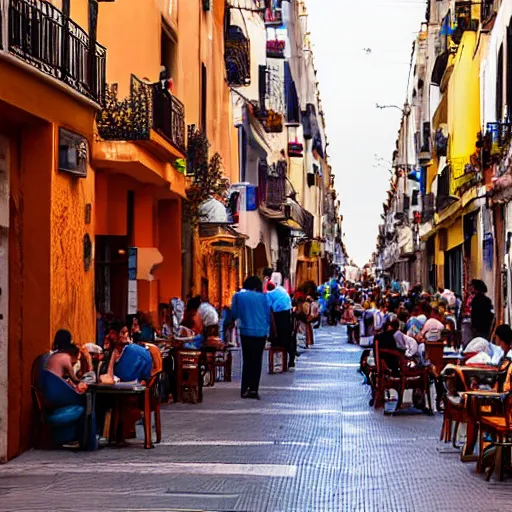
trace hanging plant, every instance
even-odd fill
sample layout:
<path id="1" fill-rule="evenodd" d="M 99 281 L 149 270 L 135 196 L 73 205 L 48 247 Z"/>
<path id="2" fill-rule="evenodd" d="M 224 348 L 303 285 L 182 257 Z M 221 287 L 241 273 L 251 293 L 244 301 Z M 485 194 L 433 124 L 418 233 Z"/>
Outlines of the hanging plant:
<path id="1" fill-rule="evenodd" d="M 196 227 L 201 220 L 201 215 L 200 208 L 203 202 L 213 197 L 225 203 L 228 184 L 223 172 L 222 158 L 219 153 L 215 153 L 208 162 L 208 152 L 209 144 L 206 138 L 202 132 L 198 130 L 192 133 L 189 130 L 189 147 L 187 153 L 187 168 L 188 172 L 192 177 L 192 182 L 186 192 L 188 200 L 186 204 L 186 213 L 193 227 Z"/>

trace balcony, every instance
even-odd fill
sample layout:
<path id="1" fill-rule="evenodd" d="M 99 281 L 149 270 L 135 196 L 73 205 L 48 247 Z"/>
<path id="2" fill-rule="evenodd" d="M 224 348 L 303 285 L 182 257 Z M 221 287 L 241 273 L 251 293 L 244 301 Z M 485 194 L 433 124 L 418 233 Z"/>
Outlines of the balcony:
<path id="1" fill-rule="evenodd" d="M 264 15 L 264 21 L 267 26 L 279 26 L 283 24 L 282 12 L 280 8 L 271 9 L 273 8 L 266 8 Z"/>
<path id="2" fill-rule="evenodd" d="M 491 157 L 501 156 L 503 152 L 507 149 L 511 142 L 512 138 L 512 124 L 508 123 L 487 123 L 487 129 L 485 145 L 490 152 Z"/>
<path id="3" fill-rule="evenodd" d="M 281 59 L 285 57 L 286 42 L 283 40 L 274 39 L 276 40 L 268 40 L 266 44 L 267 52 L 267 58 L 279 58 Z"/>
<path id="4" fill-rule="evenodd" d="M 224 56 L 228 83 L 232 86 L 237 87 L 250 85 L 251 81 L 250 64 L 250 41 L 239 27 L 235 26 L 230 26 L 225 41 L 225 52 Z"/>
<path id="5" fill-rule="evenodd" d="M 9 0 L 0 4 L 0 50 L 8 52 L 29 65 L 67 85 L 82 95 L 99 104 L 103 103 L 104 98 L 106 74 L 106 49 L 98 43 L 94 43 L 94 52 L 90 52 L 91 40 L 84 30 L 58 9 L 45 0 Z"/>
<path id="6" fill-rule="evenodd" d="M 287 165 L 285 160 L 281 160 L 269 167 L 264 162 L 259 165 L 259 181 L 258 185 L 260 208 L 260 212 L 270 220 L 274 220 L 291 229 L 302 230 L 307 238 L 313 238 L 313 232 L 314 218 L 312 214 L 300 206 L 295 199 L 296 193 L 287 177 Z"/>
<path id="7" fill-rule="evenodd" d="M 97 120 L 98 130 L 102 139 L 110 141 L 151 141 L 151 131 L 153 130 L 169 142 L 183 155 L 185 154 L 185 116 L 183 104 L 165 88 L 161 82 L 149 83 L 143 81 L 131 75 L 130 96 L 122 100 L 118 99 L 118 84 L 113 84 L 108 87 L 106 92 L 105 107 L 98 113 Z"/>

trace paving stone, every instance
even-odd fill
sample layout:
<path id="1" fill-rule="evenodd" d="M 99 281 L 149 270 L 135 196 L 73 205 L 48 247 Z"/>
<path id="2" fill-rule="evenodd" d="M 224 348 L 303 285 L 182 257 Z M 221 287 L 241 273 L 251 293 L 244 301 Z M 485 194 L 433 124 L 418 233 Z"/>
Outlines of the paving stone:
<path id="1" fill-rule="evenodd" d="M 153 450 L 144 450 L 139 443 L 123 449 L 107 448 L 91 453 L 76 453 L 64 451 L 32 451 L 0 468 L 0 511 L 132 511 L 187 510 L 236 512 L 431 512 L 512 512 L 512 481 L 486 483 L 475 471 L 474 464 L 462 464 L 457 454 L 438 442 L 442 416 L 411 416 L 389 417 L 368 407 L 370 394 L 357 371 L 360 349 L 348 344 L 342 328 L 328 328 L 316 332 L 316 344 L 299 357 L 295 373 L 262 376 L 261 401 L 240 400 L 239 396 L 240 354 L 235 355 L 235 381 L 206 389 L 204 402 L 198 405 L 180 404 L 163 407 L 163 442 Z"/>

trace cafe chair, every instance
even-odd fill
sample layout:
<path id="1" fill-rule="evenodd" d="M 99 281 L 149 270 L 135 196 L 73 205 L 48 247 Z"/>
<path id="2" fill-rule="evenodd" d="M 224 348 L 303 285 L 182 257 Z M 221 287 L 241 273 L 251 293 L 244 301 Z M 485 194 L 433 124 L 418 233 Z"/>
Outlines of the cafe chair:
<path id="1" fill-rule="evenodd" d="M 156 444 L 160 443 L 162 438 L 161 417 L 161 400 L 158 386 L 160 378 L 163 374 L 162 370 L 154 374 L 153 374 L 150 381 L 146 386 L 141 407 L 144 416 L 143 421 L 145 441 L 144 446 L 146 448 L 152 448 L 153 446 L 151 438 L 151 413 L 154 413 L 156 434 Z"/>
<path id="2" fill-rule="evenodd" d="M 216 349 L 209 347 L 205 347 L 201 353 L 201 357 L 200 366 L 202 382 L 203 387 L 214 387 L 216 378 L 215 361 Z"/>
<path id="3" fill-rule="evenodd" d="M 440 440 L 446 443 L 452 442 L 453 448 L 458 448 L 457 441 L 458 431 L 460 424 L 466 424 L 468 420 L 468 413 L 463 399 L 460 392 L 468 390 L 464 378 L 456 368 L 453 373 L 444 376 L 444 380 L 447 388 L 447 393 L 442 397 L 444 407 L 443 414 L 443 422 L 440 436 Z"/>
<path id="4" fill-rule="evenodd" d="M 377 374 L 374 403 L 375 407 L 379 407 L 384 406 L 385 396 L 392 389 L 396 390 L 398 394 L 398 400 L 396 410 L 400 409 L 405 391 L 409 389 L 419 391 L 425 396 L 426 394 L 429 413 L 432 414 L 432 407 L 430 391 L 430 376 L 427 368 L 409 366 L 408 361 L 404 353 L 398 350 L 379 348 L 379 341 L 375 339 L 374 346 Z M 392 371 L 386 362 L 386 358 L 394 358 L 397 364 L 396 372 Z"/>
<path id="5" fill-rule="evenodd" d="M 32 367 L 31 380 L 31 388 L 36 417 L 34 441 L 37 447 L 62 446 L 78 442 L 81 449 L 95 449 L 97 445 L 95 427 L 95 417 L 90 393 L 79 394 L 69 383 L 50 372 L 44 370 L 44 364 L 48 356 L 46 354 L 37 358 Z"/>
<path id="6" fill-rule="evenodd" d="M 479 449 L 478 470 L 485 471 L 486 479 L 488 482 L 495 471 L 499 481 L 504 481 L 505 458 L 510 463 L 512 443 L 512 393 L 508 393 L 504 401 L 504 415 L 482 416 L 479 421 L 480 426 L 479 433 Z M 493 439 L 487 445 L 486 437 Z"/>
<path id="7" fill-rule="evenodd" d="M 269 374 L 277 373 L 276 371 L 275 356 L 280 354 L 281 358 L 281 372 L 279 373 L 284 373 L 288 371 L 287 350 L 286 348 L 277 346 L 272 346 L 268 349 L 269 353 Z"/>
<path id="8" fill-rule="evenodd" d="M 195 404 L 202 401 L 202 383 L 200 367 L 201 355 L 201 351 L 189 350 L 179 350 L 177 353 L 176 363 L 177 397 L 179 402 L 190 402 Z"/>
<path id="9" fill-rule="evenodd" d="M 215 352 L 215 377 L 216 381 L 221 382 L 232 382 L 232 352 L 228 350 L 224 349 L 224 350 Z"/>

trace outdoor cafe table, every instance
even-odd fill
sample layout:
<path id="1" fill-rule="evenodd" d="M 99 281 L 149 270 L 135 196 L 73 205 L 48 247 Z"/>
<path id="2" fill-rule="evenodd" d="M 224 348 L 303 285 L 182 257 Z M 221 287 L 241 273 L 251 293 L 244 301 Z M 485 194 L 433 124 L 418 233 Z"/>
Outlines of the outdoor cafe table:
<path id="1" fill-rule="evenodd" d="M 114 426 L 110 428 L 110 441 L 116 435 L 117 425 L 123 398 L 128 397 L 142 397 L 144 405 L 144 433 L 145 437 L 144 444 L 144 448 L 148 449 L 153 447 L 151 437 L 151 413 L 149 396 L 147 396 L 148 388 L 140 384 L 122 383 L 110 384 L 96 383 L 88 385 L 88 389 L 95 395 L 101 394 L 109 396 L 113 398 L 114 408 L 113 412 L 114 420 Z"/>
<path id="2" fill-rule="evenodd" d="M 465 400 L 465 405 L 468 415 L 466 441 L 461 452 L 461 460 L 465 462 L 478 460 L 474 452 L 475 446 L 477 442 L 478 430 L 478 423 L 480 419 L 482 406 L 501 406 L 507 393 L 484 390 L 464 391 L 461 394 Z"/>

